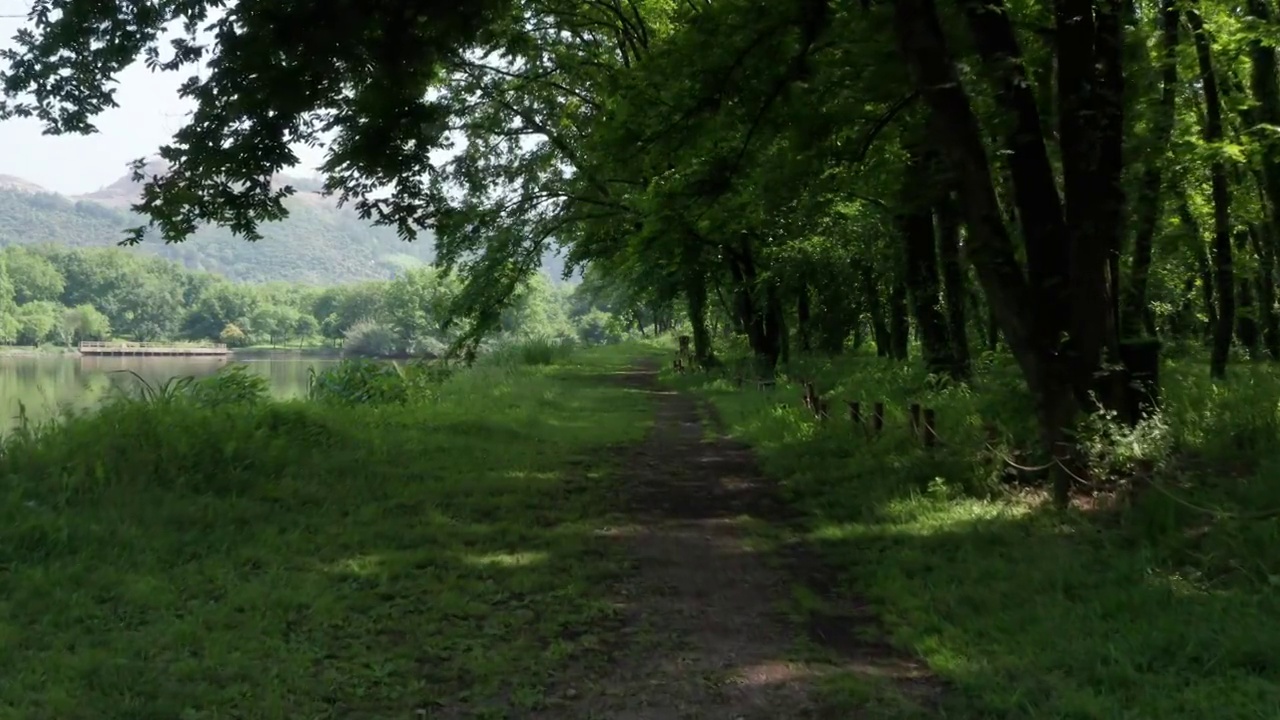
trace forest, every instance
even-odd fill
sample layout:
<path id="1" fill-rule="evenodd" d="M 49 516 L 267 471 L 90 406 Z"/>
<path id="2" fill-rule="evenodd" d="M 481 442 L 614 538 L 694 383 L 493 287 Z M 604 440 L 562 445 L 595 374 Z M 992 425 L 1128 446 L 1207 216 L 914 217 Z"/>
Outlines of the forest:
<path id="1" fill-rule="evenodd" d="M 458 333 L 447 328 L 447 307 L 458 290 L 458 281 L 426 265 L 400 271 L 397 278 L 327 286 L 280 282 L 260 284 L 232 282 L 211 273 L 189 271 L 176 263 L 125 249 L 22 245 L 0 249 L 0 345 L 71 347 L 81 341 L 114 338 L 148 341 L 222 342 L 232 347 L 341 347 L 352 354 L 378 357 L 444 355 Z M 488 340 L 514 336 L 577 340 L 587 344 L 614 342 L 641 332 L 654 311 L 631 306 L 595 282 L 556 285 L 541 273 L 528 278 Z M 671 310 L 657 320 L 670 323 Z"/>
<path id="2" fill-rule="evenodd" d="M 170 332 L 272 342 L 271 307 L 312 318 L 315 335 L 444 354 L 448 363 L 344 364 L 317 373 L 306 400 L 276 403 L 242 373 L 171 385 L 7 435 L 0 444 L 0 474 L 14 491 L 0 506 L 2 638 L 39 627 L 1 666 L 0 704 L 22 717 L 85 717 L 85 692 L 107 716 L 657 718 L 1251 718 L 1280 716 L 1279 601 L 1280 333 L 1276 259 L 1280 244 L 1280 10 L 1272 0 L 859 0 L 474 0 L 463 3 L 141 3 L 35 0 L 26 29 L 0 56 L 0 117 L 36 118 L 50 134 L 94 133 L 93 117 L 114 104 L 112 81 L 130 62 L 195 74 L 181 89 L 195 109 L 161 152 L 165 174 L 135 163 L 139 225 L 125 242 L 180 244 L 210 224 L 251 243 L 291 212 L 291 190 L 272 183 L 304 145 L 324 144 L 323 190 L 405 241 L 432 234 L 434 265 L 379 283 L 308 293 L 264 284 L 251 307 L 233 284 L 205 290 Z M 554 352 L 478 353 L 520 324 L 586 342 Z M 55 250 L 34 251 L 63 277 L 63 292 L 34 301 L 10 266 L 11 316 L 36 301 L 82 308 Z M 536 279 L 552 249 L 585 278 L 567 297 Z M 94 305 L 118 333 L 137 313 Z"/>

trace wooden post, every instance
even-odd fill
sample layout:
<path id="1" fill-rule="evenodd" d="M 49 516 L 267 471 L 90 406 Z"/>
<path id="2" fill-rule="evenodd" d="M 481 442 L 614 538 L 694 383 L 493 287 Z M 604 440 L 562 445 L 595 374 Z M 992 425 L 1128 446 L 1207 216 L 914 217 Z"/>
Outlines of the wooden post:
<path id="1" fill-rule="evenodd" d="M 885 403 L 882 401 L 876 401 L 873 406 L 872 429 L 873 433 L 877 435 L 882 431 L 884 424 L 884 419 Z"/>
<path id="2" fill-rule="evenodd" d="M 934 447 L 937 443 L 936 424 L 936 411 L 932 408 L 925 408 L 923 411 L 923 427 L 924 443 L 925 447 L 930 448 Z"/>
<path id="3" fill-rule="evenodd" d="M 909 405 L 910 425 L 913 437 L 920 437 L 921 425 L 921 405 L 918 403 L 912 403 Z"/>
<path id="4" fill-rule="evenodd" d="M 863 423 L 860 406 L 860 402 L 856 401 L 849 401 L 848 403 L 850 420 L 854 426 L 861 427 Z"/>

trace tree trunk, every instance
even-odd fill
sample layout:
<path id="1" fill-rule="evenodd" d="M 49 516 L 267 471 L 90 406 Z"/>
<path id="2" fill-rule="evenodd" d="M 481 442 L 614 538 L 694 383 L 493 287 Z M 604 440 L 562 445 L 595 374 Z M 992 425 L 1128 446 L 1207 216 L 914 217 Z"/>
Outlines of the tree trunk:
<path id="1" fill-rule="evenodd" d="M 1241 345 L 1247 350 L 1250 359 L 1258 359 L 1260 346 L 1259 318 L 1254 300 L 1254 284 L 1257 278 L 1247 273 L 1236 273 L 1237 310 L 1236 335 Z M 1234 253 L 1239 257 L 1250 251 L 1251 227 L 1240 227 L 1235 229 L 1235 242 Z"/>
<path id="2" fill-rule="evenodd" d="M 1123 334 L 1127 337 L 1136 335 L 1142 330 L 1153 337 L 1156 333 L 1153 318 L 1147 304 L 1147 291 L 1154 236 L 1160 219 L 1164 157 L 1163 151 L 1170 143 L 1176 115 L 1176 94 L 1178 90 L 1177 49 L 1179 41 L 1179 11 L 1175 0 L 1163 0 L 1161 8 L 1162 69 L 1161 96 L 1152 121 L 1151 141 L 1153 150 L 1149 156 L 1141 177 L 1134 213 L 1135 231 L 1130 279 L 1122 320 Z"/>
<path id="3" fill-rule="evenodd" d="M 797 333 L 801 353 L 808 353 L 812 352 L 811 325 L 810 287 L 807 282 L 802 281 L 799 286 L 797 300 Z"/>
<path id="4" fill-rule="evenodd" d="M 1043 444 L 1058 458 L 1077 411 L 1074 392 L 1057 359 L 1056 347 L 1046 342 L 1047 335 L 1058 336 L 1064 303 L 1045 303 L 1046 297 L 1067 293 L 1063 276 L 1066 265 L 1059 219 L 1039 217 L 1027 208 L 1056 204 L 1056 192 L 1035 106 L 1008 19 L 999 3 L 966 2 L 966 9 L 980 53 L 994 60 L 998 54 L 1006 76 L 1001 84 L 1001 103 L 1016 108 L 1009 162 L 1015 176 L 1015 191 L 1026 238 L 1030 285 L 1017 260 L 1014 245 L 1002 218 L 981 130 L 947 45 L 933 0 L 895 0 L 894 33 L 913 80 L 937 122 L 936 134 L 954 172 L 967 227 L 966 253 L 1034 399 Z M 1055 475 L 1055 497 L 1061 505 L 1069 499 L 1070 478 Z"/>
<path id="5" fill-rule="evenodd" d="M 899 199 L 900 210 L 897 221 L 905 249 L 905 283 L 920 336 L 922 355 L 928 372 L 935 374 L 957 375 L 946 319 L 940 307 L 940 280 L 932 208 L 927 204 L 919 202 L 920 189 L 937 182 L 936 173 L 929 173 L 930 159 L 919 152 L 918 148 L 910 148 L 910 159 L 903 175 Z"/>
<path id="6" fill-rule="evenodd" d="M 870 270 L 865 266 L 861 273 L 864 296 L 866 300 L 872 331 L 878 357 L 890 357 L 892 344 L 889 329 L 885 318 L 878 287 L 875 283 Z"/>
<path id="7" fill-rule="evenodd" d="M 1225 377 L 1236 314 L 1235 285 L 1231 236 L 1230 193 L 1225 162 L 1215 157 L 1210 168 L 1214 217 L 1213 255 L 1215 290 L 1218 302 L 1216 325 L 1213 332 L 1210 363 L 1210 375 L 1215 378 Z M 1212 60 L 1211 48 L 1203 22 L 1197 10 L 1187 10 L 1186 15 L 1192 29 L 1204 98 L 1205 113 L 1204 138 L 1207 143 L 1214 144 L 1221 142 L 1223 137 L 1222 111 L 1217 79 Z"/>
<path id="8" fill-rule="evenodd" d="M 905 361 L 909 359 L 909 349 L 911 328 L 908 315 L 907 290 L 906 279 L 899 274 L 892 282 L 888 299 L 888 313 L 890 349 L 890 356 L 896 360 Z"/>
<path id="9" fill-rule="evenodd" d="M 947 317 L 948 332 L 954 366 L 954 376 L 958 379 L 969 379 L 972 373 L 965 307 L 965 298 L 968 293 L 959 248 L 959 223 L 952 197 L 948 196 L 941 200 L 936 207 L 935 214 L 937 224 L 938 250 L 942 273 L 942 281 Z"/>
<path id="10" fill-rule="evenodd" d="M 698 265 L 686 269 L 685 292 L 689 318 L 692 328 L 692 337 L 694 349 L 694 361 L 697 366 L 706 369 L 716 365 L 711 336 L 707 324 L 707 314 L 708 296 L 705 274 Z"/>

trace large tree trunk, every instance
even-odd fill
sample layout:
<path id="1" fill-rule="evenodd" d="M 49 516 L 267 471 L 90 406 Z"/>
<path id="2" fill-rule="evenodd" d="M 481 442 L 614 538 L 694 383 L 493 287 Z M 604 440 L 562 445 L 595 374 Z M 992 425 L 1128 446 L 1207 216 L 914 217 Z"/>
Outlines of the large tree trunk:
<path id="1" fill-rule="evenodd" d="M 1218 303 L 1216 325 L 1213 332 L 1210 362 L 1210 375 L 1215 378 L 1225 377 L 1236 316 L 1236 298 L 1231 237 L 1230 196 L 1226 164 L 1216 156 L 1210 167 L 1214 220 L 1213 256 L 1215 288 Z M 1221 102 L 1216 74 L 1214 69 L 1210 44 L 1202 19 L 1196 10 L 1188 10 L 1186 15 L 1192 30 L 1204 97 L 1205 113 L 1204 140 L 1212 145 L 1221 142 L 1224 134 Z"/>
<path id="2" fill-rule="evenodd" d="M 1002 217 L 981 129 L 947 46 L 933 0 L 895 0 L 894 31 L 901 54 L 907 62 L 914 84 L 937 120 L 937 137 L 954 172 L 967 227 L 966 253 L 1033 396 L 1043 444 L 1058 457 L 1078 409 L 1073 389 L 1057 359 L 1056 336 L 1061 330 L 1067 289 L 1063 272 L 1067 266 L 1060 217 L 1055 223 L 1052 211 L 1058 200 L 1036 110 L 1007 17 L 999 4 L 974 2 L 966 5 L 980 51 L 987 56 L 1000 55 L 1002 67 L 1011 69 L 1011 74 L 1001 85 L 1001 103 L 1015 106 L 1015 129 L 1009 138 L 1015 152 L 1010 154 L 1019 214 L 1025 231 L 1031 285 L 1018 263 L 1014 244 Z M 1069 496 L 1070 479 L 1055 477 L 1055 497 L 1064 505 Z M 1055 335 L 1054 345 L 1046 341 L 1048 335 Z M 1047 297 L 1057 297 L 1059 302 L 1044 302 Z M 1048 208 L 1047 218 L 1036 211 Z"/>
<path id="3" fill-rule="evenodd" d="M 1267 199 L 1267 226 L 1259 239 L 1260 276 L 1259 283 L 1259 301 L 1262 311 L 1264 343 L 1273 360 L 1280 360 L 1280 333 L 1275 312 L 1275 261 L 1280 235 L 1280 144 L 1270 130 L 1258 134 L 1263 147 L 1262 160 L 1263 189 Z M 1262 37 L 1256 37 L 1250 42 L 1251 86 L 1253 96 L 1257 103 L 1256 116 L 1258 122 L 1273 127 L 1280 126 L 1280 70 L 1277 66 L 1276 48 Z M 1249 11 L 1266 27 L 1274 29 L 1274 15 L 1269 0 L 1248 0 Z"/>
<path id="4" fill-rule="evenodd" d="M 938 121 L 934 131 L 955 173 L 966 225 L 966 254 L 1035 399 L 1042 440 L 1059 459 L 1054 495 L 1060 504 L 1068 500 L 1071 481 L 1065 468 L 1073 461 L 1064 446 L 1079 410 L 1093 393 L 1127 420 L 1135 421 L 1138 414 L 1128 370 L 1130 361 L 1140 357 L 1144 369 L 1153 364 L 1154 347 L 1122 354 L 1119 339 L 1118 263 L 1124 201 L 1121 148 L 1124 133 L 1121 6 L 1117 0 L 1059 0 L 1055 2 L 1059 116 L 1065 202 L 1059 197 L 1054 170 L 1044 141 L 1045 133 L 1014 30 L 1001 0 L 961 0 L 974 43 L 996 87 L 996 100 L 1010 116 L 1004 151 L 1025 248 L 1025 274 L 1018 262 L 1012 238 L 1003 222 L 982 133 L 942 32 L 934 0 L 896 0 L 894 31 L 916 87 Z M 1110 372 L 1114 360 L 1124 364 L 1125 372 Z"/>

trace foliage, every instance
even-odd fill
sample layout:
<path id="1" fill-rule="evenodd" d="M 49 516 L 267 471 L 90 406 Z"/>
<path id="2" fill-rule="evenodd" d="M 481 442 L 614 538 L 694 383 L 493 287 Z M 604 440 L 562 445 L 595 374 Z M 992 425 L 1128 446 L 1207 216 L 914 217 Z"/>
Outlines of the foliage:
<path id="1" fill-rule="evenodd" d="M 189 386 L 189 392 L 193 401 L 200 405 L 211 408 L 252 405 L 264 403 L 269 399 L 269 383 L 266 377 L 251 372 L 245 364 L 233 364 L 225 367 L 214 375 L 196 380 Z"/>
<path id="2" fill-rule="evenodd" d="M 364 320 L 357 323 L 347 330 L 344 344 L 344 348 L 352 354 L 373 357 L 390 357 L 403 353 L 403 346 L 399 344 L 399 339 L 391 328 L 374 320 Z"/>
<path id="3" fill-rule="evenodd" d="M 308 385 L 308 397 L 320 402 L 348 405 L 374 405 L 420 403 L 437 396 L 440 385 L 451 376 L 448 366 L 429 362 L 414 362 L 402 366 L 398 363 L 382 363 L 366 360 L 348 359 L 337 365 L 311 374 Z"/>
<path id="4" fill-rule="evenodd" d="M 230 347 L 240 347 L 248 344 L 248 337 L 240 327 L 233 323 L 227 323 L 217 337 L 220 342 Z"/>
<path id="5" fill-rule="evenodd" d="M 575 320 L 578 327 L 578 338 L 584 343 L 589 345 L 610 344 L 621 342 L 623 338 L 616 319 L 610 314 L 604 311 L 596 309 L 586 313 Z"/>

